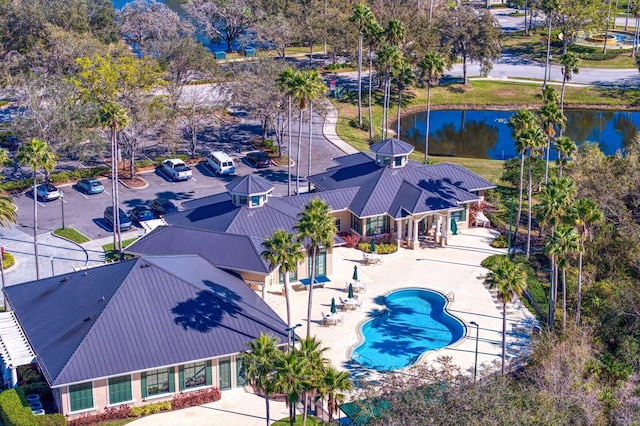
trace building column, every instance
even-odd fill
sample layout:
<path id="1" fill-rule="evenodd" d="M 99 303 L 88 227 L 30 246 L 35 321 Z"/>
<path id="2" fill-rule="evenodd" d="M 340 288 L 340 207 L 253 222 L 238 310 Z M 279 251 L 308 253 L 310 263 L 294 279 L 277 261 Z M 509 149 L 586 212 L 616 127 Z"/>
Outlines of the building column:
<path id="1" fill-rule="evenodd" d="M 412 217 L 412 239 L 411 246 L 414 250 L 419 248 L 420 247 L 419 240 L 419 222 L 416 218 Z"/>
<path id="2" fill-rule="evenodd" d="M 395 224 L 397 239 L 397 244 L 398 248 L 402 247 L 403 241 L 402 243 L 403 237 L 403 232 L 402 219 L 397 219 L 395 220 Z"/>
<path id="3" fill-rule="evenodd" d="M 440 241 L 440 216 L 439 214 L 435 214 L 433 218 L 435 224 L 433 228 L 434 228 L 434 242 L 439 243 Z"/>
<path id="4" fill-rule="evenodd" d="M 14 388 L 17 387 L 18 383 L 17 368 L 12 365 L 9 365 L 9 368 L 11 373 L 10 384 L 10 388 Z"/>
<path id="5" fill-rule="evenodd" d="M 442 221 L 441 228 L 441 234 L 440 245 L 443 246 L 448 244 L 449 224 L 449 216 L 448 214 L 446 215 L 442 215 L 441 217 Z"/>

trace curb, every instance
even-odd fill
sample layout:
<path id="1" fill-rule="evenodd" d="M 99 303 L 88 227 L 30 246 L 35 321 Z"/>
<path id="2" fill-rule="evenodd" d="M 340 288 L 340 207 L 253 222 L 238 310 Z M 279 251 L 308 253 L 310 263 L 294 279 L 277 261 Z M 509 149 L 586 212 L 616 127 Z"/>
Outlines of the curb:
<path id="1" fill-rule="evenodd" d="M 84 252 L 85 256 L 85 265 L 86 267 L 89 261 L 89 256 L 87 250 L 78 243 L 67 238 L 57 235 L 52 231 L 51 234 L 53 237 L 68 241 L 68 242 L 72 243 L 82 250 Z"/>
<path id="2" fill-rule="evenodd" d="M 145 185 L 140 187 L 135 187 L 128 185 L 125 183 L 120 179 L 118 179 L 118 182 L 128 189 L 134 189 L 132 190 L 140 189 L 144 189 L 148 187 L 149 185 L 149 183 L 145 180 L 142 178 L 138 176 L 138 178 L 143 180 L 145 183 Z"/>

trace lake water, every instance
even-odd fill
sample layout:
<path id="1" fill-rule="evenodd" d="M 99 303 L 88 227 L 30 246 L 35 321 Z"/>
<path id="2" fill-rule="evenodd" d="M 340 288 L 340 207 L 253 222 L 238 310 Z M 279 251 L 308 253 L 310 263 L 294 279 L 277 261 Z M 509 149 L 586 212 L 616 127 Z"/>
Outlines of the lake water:
<path id="1" fill-rule="evenodd" d="M 509 119 L 515 111 L 443 110 L 431 112 L 430 122 L 429 155 L 463 157 L 489 159 L 508 159 L 518 155 L 511 135 L 511 129 L 508 125 Z M 564 134 L 579 144 L 586 142 L 596 142 L 605 154 L 610 155 L 630 144 L 640 129 L 640 112 L 627 112 L 584 110 L 564 110 L 568 121 Z M 424 152 L 426 121 L 426 112 L 419 112 L 402 118 L 400 139 L 409 142 L 418 150 Z M 390 129 L 395 129 L 397 125 L 393 124 Z"/>

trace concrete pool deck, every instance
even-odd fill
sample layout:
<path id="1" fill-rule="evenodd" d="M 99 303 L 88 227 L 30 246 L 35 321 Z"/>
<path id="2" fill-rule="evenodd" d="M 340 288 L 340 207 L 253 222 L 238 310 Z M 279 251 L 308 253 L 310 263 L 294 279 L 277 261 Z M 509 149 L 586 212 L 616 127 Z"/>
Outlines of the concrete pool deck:
<path id="1" fill-rule="evenodd" d="M 461 341 L 451 347 L 428 352 L 420 362 L 428 362 L 440 356 L 451 356 L 454 364 L 473 375 L 475 356 L 476 327 L 469 323 L 473 321 L 479 324 L 478 375 L 501 368 L 502 306 L 491 291 L 484 286 L 484 280 L 487 270 L 480 265 L 483 259 L 494 254 L 506 253 L 506 249 L 493 249 L 489 244 L 496 235 L 495 231 L 485 228 L 462 229 L 459 234 L 450 238 L 448 246 L 443 247 L 425 243 L 419 250 L 400 249 L 395 254 L 385 255 L 382 264 L 362 265 L 362 252 L 352 248 L 334 248 L 333 273 L 324 288 L 314 288 L 311 335 L 317 337 L 328 349 L 325 354 L 335 367 L 349 370 L 357 378 L 366 379 L 370 372 L 350 361 L 349 352 L 359 341 L 358 329 L 361 323 L 376 315 L 385 308 L 381 297 L 394 290 L 411 287 L 431 289 L 445 294 L 454 293 L 446 309 L 466 324 L 468 333 Z M 527 350 L 526 346 L 529 342 L 528 330 L 535 321 L 533 315 L 520 305 L 508 306 L 507 327 L 507 360 L 510 366 Z M 367 284 L 366 292 L 358 294 L 363 303 L 359 310 L 340 312 L 344 320 L 343 324 L 329 327 L 321 325 L 322 315 L 330 312 L 331 299 L 335 297 L 336 303 L 347 295 L 346 286 L 351 279 L 354 265 L 358 265 L 359 280 Z M 291 293 L 292 324 L 303 324 L 296 330 L 299 337 L 306 336 L 306 324 L 308 292 L 297 285 Z M 282 318 L 286 318 L 286 305 L 282 296 L 268 293 L 267 301 Z"/>

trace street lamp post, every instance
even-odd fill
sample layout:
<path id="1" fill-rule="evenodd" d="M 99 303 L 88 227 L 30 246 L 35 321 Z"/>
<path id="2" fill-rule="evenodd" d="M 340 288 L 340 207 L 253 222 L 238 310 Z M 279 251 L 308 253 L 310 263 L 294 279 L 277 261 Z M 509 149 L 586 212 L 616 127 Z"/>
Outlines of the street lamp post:
<path id="1" fill-rule="evenodd" d="M 285 329 L 288 333 L 289 344 L 293 347 L 295 347 L 296 340 L 295 329 L 302 326 L 302 325 L 303 324 L 299 323 L 291 327 Z"/>
<path id="2" fill-rule="evenodd" d="M 475 326 L 476 328 L 475 356 L 474 369 L 474 383 L 476 382 L 477 378 L 477 374 L 478 356 L 478 352 L 479 332 L 479 324 L 474 321 L 471 321 L 470 324 Z"/>
<path id="3" fill-rule="evenodd" d="M 62 229 L 66 228 L 65 227 L 65 223 L 64 208 L 64 192 L 60 190 L 61 209 L 62 213 Z"/>
<path id="4" fill-rule="evenodd" d="M 509 226 L 508 247 L 508 258 L 511 259 L 511 255 L 512 235 L 512 228 L 513 208 L 513 198 L 511 198 L 510 201 L 510 207 Z"/>
<path id="5" fill-rule="evenodd" d="M 9 311 L 8 306 L 8 305 L 5 294 L 5 290 L 4 257 L 4 247 L 0 247 L 0 270 L 2 285 L 2 291 L 4 307 L 5 312 Z"/>
<path id="6" fill-rule="evenodd" d="M 50 256 L 51 267 L 52 275 L 53 276 L 55 276 L 54 267 L 54 256 Z"/>

